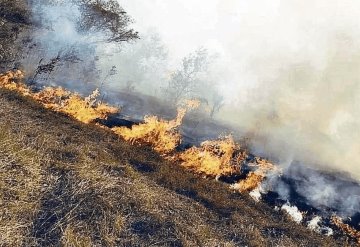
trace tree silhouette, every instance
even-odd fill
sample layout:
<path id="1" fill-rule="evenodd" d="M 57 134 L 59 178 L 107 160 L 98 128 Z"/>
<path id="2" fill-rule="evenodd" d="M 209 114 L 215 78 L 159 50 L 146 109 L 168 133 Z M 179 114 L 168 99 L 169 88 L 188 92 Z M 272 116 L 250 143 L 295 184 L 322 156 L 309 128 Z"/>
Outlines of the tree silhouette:
<path id="1" fill-rule="evenodd" d="M 173 103 L 177 103 L 184 98 L 188 97 L 192 97 L 201 86 L 201 82 L 200 75 L 206 71 L 209 62 L 209 58 L 207 50 L 201 48 L 196 51 L 183 58 L 180 68 L 173 73 L 166 89 L 165 92 L 167 96 Z"/>
<path id="2" fill-rule="evenodd" d="M 103 32 L 107 34 L 107 42 L 126 42 L 132 40 L 138 39 L 138 32 L 128 28 L 128 25 L 133 21 L 127 14 L 117 1 L 113 0 L 81 0 L 79 1 L 75 1 L 79 6 L 81 16 L 78 22 L 78 28 L 80 32 Z"/>

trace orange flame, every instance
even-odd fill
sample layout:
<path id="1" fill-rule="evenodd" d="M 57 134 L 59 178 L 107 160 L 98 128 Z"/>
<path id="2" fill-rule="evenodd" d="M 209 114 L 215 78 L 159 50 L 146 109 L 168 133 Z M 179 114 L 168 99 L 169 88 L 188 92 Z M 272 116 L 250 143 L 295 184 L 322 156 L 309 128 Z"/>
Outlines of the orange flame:
<path id="1" fill-rule="evenodd" d="M 154 116 L 145 116 L 143 124 L 137 125 L 131 128 L 119 127 L 111 128 L 114 132 L 128 141 L 134 144 L 140 144 L 151 145 L 157 152 L 167 155 L 166 158 L 181 162 L 182 166 L 194 172 L 195 173 L 211 177 L 226 176 L 236 174 L 240 174 L 241 164 L 247 157 L 246 152 L 241 152 L 238 145 L 236 144 L 231 136 L 215 141 L 207 141 L 202 143 L 200 147 L 193 147 L 183 152 L 169 156 L 181 142 L 181 136 L 179 133 L 178 128 L 181 124 L 185 115 L 188 111 L 199 107 L 200 103 L 198 100 L 188 100 L 178 108 L 177 118 L 167 121 Z M 47 87 L 37 93 L 33 93 L 29 87 L 20 81 L 25 77 L 22 72 L 18 70 L 0 74 L 0 87 L 16 91 L 24 95 L 29 96 L 40 103 L 47 108 L 70 115 L 82 122 L 86 123 L 90 123 L 97 119 L 106 119 L 109 114 L 117 113 L 118 109 L 96 101 L 99 94 L 98 88 L 90 96 L 84 98 L 77 94 L 66 90 L 60 87 L 55 88 L 51 87 Z M 277 170 L 274 165 L 263 159 L 256 158 L 256 165 L 258 169 L 248 174 L 247 178 L 236 183 L 233 187 L 241 192 L 250 191 L 258 187 L 262 182 L 270 171 Z"/>
<path id="2" fill-rule="evenodd" d="M 122 137 L 127 141 L 133 144 L 144 144 L 151 145 L 157 151 L 161 153 L 168 153 L 175 149 L 180 142 L 181 138 L 179 132 L 175 131 L 176 125 L 174 125 L 174 121 L 167 121 L 159 119 L 155 116 L 146 116 L 144 120 L 145 122 L 142 124 L 134 126 L 130 129 L 125 127 L 117 127 L 111 128 L 115 133 Z"/>
<path id="3" fill-rule="evenodd" d="M 33 98 L 42 103 L 46 107 L 52 109 L 56 111 L 62 112 L 72 116 L 78 120 L 85 123 L 90 123 L 97 119 L 106 119 L 108 115 L 117 113 L 119 109 L 107 105 L 102 103 L 97 103 L 95 97 L 99 96 L 98 95 L 98 88 L 89 96 L 85 99 L 79 95 L 71 92 L 59 87 L 55 88 L 47 87 L 42 91 L 38 93 L 34 94 Z"/>
<path id="4" fill-rule="evenodd" d="M 331 222 L 346 234 L 355 239 L 360 246 L 360 231 L 358 231 L 353 228 L 347 224 L 343 223 L 342 219 L 339 217 L 334 215 L 334 216 L 331 217 Z"/>
<path id="5" fill-rule="evenodd" d="M 45 107 L 55 111 L 62 112 L 73 117 L 82 122 L 87 123 L 93 122 L 96 119 L 106 119 L 111 114 L 118 113 L 118 109 L 96 101 L 96 97 L 100 94 L 97 88 L 91 95 L 84 99 L 79 95 L 66 90 L 60 87 L 55 88 L 51 87 L 47 87 L 37 93 L 33 93 L 29 87 L 19 81 L 24 77 L 23 73 L 18 70 L 16 71 L 11 71 L 4 74 L 0 74 L 0 87 L 19 92 L 23 95 L 29 96 L 40 103 Z"/>
<path id="6" fill-rule="evenodd" d="M 4 74 L 0 74 L 0 87 L 5 88 L 9 90 L 16 91 L 22 94 L 23 95 L 29 95 L 30 93 L 30 89 L 25 84 L 18 82 L 20 81 L 24 78 L 24 74 L 19 70 L 15 70 L 17 71 L 10 71 Z"/>
<path id="7" fill-rule="evenodd" d="M 268 161 L 264 159 L 259 158 L 255 158 L 255 164 L 252 165 L 258 168 L 254 171 L 251 171 L 244 180 L 241 180 L 232 186 L 232 188 L 238 190 L 242 193 L 251 191 L 259 187 L 266 177 L 268 173 L 272 171 L 281 172 L 277 167 Z"/>
<path id="8" fill-rule="evenodd" d="M 64 108 L 66 99 L 70 98 L 71 92 L 68 91 L 60 87 L 55 88 L 51 87 L 46 87 L 41 91 L 32 95 L 32 99 L 33 98 L 37 101 L 42 103 L 45 107 L 56 111 L 60 111 L 60 109 Z"/>
<path id="9" fill-rule="evenodd" d="M 186 102 L 184 106 L 179 107 L 178 110 L 177 117 L 174 119 L 169 121 L 161 119 L 155 116 L 146 116 L 144 119 L 144 123 L 134 126 L 130 129 L 125 127 L 115 127 L 111 129 L 117 134 L 133 144 L 143 144 L 152 146 L 156 151 L 162 154 L 167 154 L 173 151 L 178 146 L 181 141 L 181 136 L 179 133 L 177 128 L 181 125 L 183 119 L 187 111 L 191 110 L 199 106 L 199 102 L 195 100 L 191 100 Z"/>
<path id="10" fill-rule="evenodd" d="M 206 141 L 202 143 L 200 147 L 193 147 L 183 152 L 178 155 L 178 159 L 182 162 L 181 165 L 186 168 L 198 174 L 202 174 L 207 176 L 214 177 L 230 175 L 235 174 L 240 172 L 241 165 L 241 161 L 245 159 L 247 155 L 244 153 L 240 153 L 235 159 L 234 156 L 235 152 L 238 148 L 238 147 L 231 136 L 228 136 L 220 140 L 214 141 Z"/>

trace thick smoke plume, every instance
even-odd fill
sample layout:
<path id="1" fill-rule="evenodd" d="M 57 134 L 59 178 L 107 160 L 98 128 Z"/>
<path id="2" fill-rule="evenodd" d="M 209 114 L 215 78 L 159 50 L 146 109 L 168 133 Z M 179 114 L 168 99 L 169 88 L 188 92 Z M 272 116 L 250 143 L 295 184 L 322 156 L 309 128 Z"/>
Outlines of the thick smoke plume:
<path id="1" fill-rule="evenodd" d="M 181 57 L 180 52 L 189 52 L 198 46 L 202 45 L 221 54 L 216 70 L 222 93 L 227 100 L 227 106 L 223 108 L 221 118 L 231 122 L 252 139 L 252 147 L 255 152 L 275 158 L 283 164 L 290 164 L 294 159 L 314 165 L 347 172 L 355 178 L 360 178 L 359 153 L 360 147 L 358 142 L 360 133 L 359 92 L 360 39 L 358 25 L 359 3 L 351 1 L 296 1 L 278 1 L 270 3 L 265 1 L 195 1 L 175 1 L 171 3 L 160 1 L 139 8 L 138 1 L 124 1 L 124 6 L 133 11 L 135 20 L 139 16 L 138 25 L 139 29 L 147 27 L 142 16 L 150 5 L 156 10 L 149 22 L 158 28 L 174 57 Z M 207 94 L 207 88 L 203 88 L 203 95 Z M 193 25 L 185 25 L 190 21 Z"/>
<path id="2" fill-rule="evenodd" d="M 360 178 L 359 153 L 360 114 L 359 107 L 359 60 L 360 44 L 356 22 L 357 10 L 351 1 L 336 1 L 332 2 L 318 1 L 314 4 L 297 1 L 278 1 L 278 4 L 272 5 L 273 11 L 268 14 L 256 9 L 261 1 L 256 1 L 247 8 L 255 12 L 251 17 L 243 19 L 240 23 L 239 31 L 233 40 L 239 40 L 239 44 L 233 44 L 232 49 L 239 48 L 236 54 L 241 55 L 241 45 L 245 46 L 247 53 L 243 55 L 247 60 L 237 65 L 245 65 L 245 77 L 252 77 L 247 88 L 238 84 L 240 101 L 233 110 L 231 120 L 235 122 L 252 137 L 254 149 L 264 155 L 273 155 L 283 164 L 290 164 L 294 159 L 312 165 L 320 165 L 325 167 L 348 172 L 355 178 Z M 241 71 L 238 75 L 239 80 L 243 80 Z M 256 43 L 250 44 L 250 39 Z M 263 13 L 263 17 L 256 15 Z"/>

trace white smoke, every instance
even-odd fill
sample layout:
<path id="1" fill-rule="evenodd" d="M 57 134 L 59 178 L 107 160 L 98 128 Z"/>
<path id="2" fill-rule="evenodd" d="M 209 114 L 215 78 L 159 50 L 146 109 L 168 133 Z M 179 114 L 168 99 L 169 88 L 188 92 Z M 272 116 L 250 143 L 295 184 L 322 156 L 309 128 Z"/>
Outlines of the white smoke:
<path id="1" fill-rule="evenodd" d="M 301 223 L 303 219 L 303 215 L 302 212 L 300 212 L 296 206 L 292 206 L 288 203 L 283 205 L 282 204 L 281 210 L 285 211 L 291 218 L 294 221 L 299 224 L 300 223 Z"/>
<path id="2" fill-rule="evenodd" d="M 308 222 L 307 226 L 309 229 L 321 234 L 323 234 L 327 236 L 329 236 L 333 235 L 333 231 L 330 227 L 324 226 L 322 226 L 322 221 L 321 217 L 317 216 L 316 216 Z"/>
<path id="3" fill-rule="evenodd" d="M 360 178 L 360 143 L 360 113 L 359 109 L 360 77 L 360 30 L 358 26 L 358 17 L 360 13 L 360 2 L 337 0 L 332 1 L 320 0 L 313 1 L 287 0 L 267 1 L 263 0 L 245 1 L 230 0 L 226 1 L 215 0 L 207 1 L 177 0 L 171 1 L 159 0 L 145 3 L 139 0 L 119 0 L 130 12 L 137 21 L 136 26 L 140 30 L 152 25 L 158 29 L 175 60 L 199 46 L 204 46 L 217 52 L 222 55 L 222 64 L 218 70 L 222 71 L 221 92 L 227 99 L 227 106 L 222 112 L 221 118 L 233 123 L 242 131 L 253 137 L 253 147 L 256 153 L 277 158 L 281 162 L 292 159 L 350 173 L 352 177 Z"/>

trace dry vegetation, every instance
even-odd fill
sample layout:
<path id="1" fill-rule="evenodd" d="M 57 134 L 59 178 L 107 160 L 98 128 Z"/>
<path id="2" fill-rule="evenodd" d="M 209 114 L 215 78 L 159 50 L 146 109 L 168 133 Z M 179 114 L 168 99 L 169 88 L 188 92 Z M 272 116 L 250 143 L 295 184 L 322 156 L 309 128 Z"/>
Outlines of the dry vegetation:
<path id="1" fill-rule="evenodd" d="M 321 236 L 291 222 L 280 212 L 276 212 L 263 203 L 256 203 L 246 196 L 231 192 L 222 184 L 215 181 L 200 179 L 168 161 L 164 160 L 150 149 L 146 147 L 131 146 L 110 131 L 96 126 L 82 124 L 60 113 L 50 112 L 32 100 L 5 89 L 0 89 L 0 140 L 1 146 L 0 169 L 0 240 L 1 246 L 173 246 L 343 246 L 346 240 L 341 239 L 336 242 L 330 238 Z"/>
<path id="2" fill-rule="evenodd" d="M 43 179 L 41 172 L 41 159 L 39 154 L 34 150 L 26 148 L 14 141 L 14 138 L 18 138 L 21 136 L 12 134 L 8 127 L 2 125 L 0 136 L 0 169 L 1 173 L 0 182 L 0 205 L 1 209 L 0 216 L 1 221 L 0 226 L 0 241 L 1 245 L 6 246 L 11 245 L 16 246 L 20 246 L 25 240 L 30 238 L 31 232 L 32 221 L 40 205 L 39 199 L 41 196 L 41 186 L 40 184 Z M 24 141 L 23 137 L 18 141 Z"/>
<path id="3" fill-rule="evenodd" d="M 85 98 L 61 88 L 47 88 L 37 93 L 21 82 L 23 75 L 19 70 L 1 75 L 0 83 L 0 246 L 177 246 L 349 246 L 354 243 L 341 236 L 336 240 L 311 232 L 301 225 L 295 225 L 281 212 L 277 212 L 261 202 L 256 203 L 247 196 L 229 190 L 226 185 L 210 180 L 200 179 L 183 168 L 198 174 L 214 177 L 239 173 L 239 164 L 245 159 L 246 153 L 237 152 L 236 144 L 230 139 L 203 143 L 201 147 L 190 149 L 176 156 L 170 155 L 181 140 L 177 131 L 186 111 L 185 107 L 180 108 L 176 119 L 167 121 L 153 117 L 145 118 L 145 124 L 136 126 L 132 130 L 119 128 L 112 130 L 82 123 L 92 123 L 99 118 L 103 119 L 118 110 L 96 100 L 97 91 Z M 15 0 L 3 0 L 0 7 L 0 70 L 13 68 L 14 63 L 21 54 L 19 47 L 24 46 L 28 41 L 20 37 L 31 25 L 25 1 Z M 245 191 L 255 188 L 272 168 L 266 161 L 256 160 L 257 170 L 248 174 L 247 183 L 239 182 L 237 189 Z M 85 18 L 83 29 L 94 28 L 95 23 L 106 27 L 113 22 L 105 18 L 103 22 Z M 161 156 L 146 146 L 130 146 L 123 138 L 133 143 L 148 145 L 165 156 Z M 121 9 L 109 5 L 105 14 L 109 16 Z M 97 13 L 97 6 L 90 4 L 85 13 Z M 349 235 L 357 233 L 338 222 L 333 223 L 348 231 Z M 116 28 L 111 39 L 121 41 L 117 36 L 123 29 Z M 128 39 L 136 38 L 137 34 L 130 29 Z M 118 19 L 115 27 L 119 27 L 122 19 Z M 127 21 L 125 13 L 120 12 Z M 188 108 L 196 107 L 191 104 Z"/>
<path id="4" fill-rule="evenodd" d="M 55 111 L 62 112 L 73 117 L 78 120 L 84 123 L 89 123 L 93 122 L 97 119 L 106 119 L 108 115 L 117 113 L 119 109 L 110 106 L 97 100 L 99 93 L 97 88 L 92 94 L 85 98 L 76 93 L 73 93 L 60 87 L 47 87 L 38 92 L 34 92 L 31 88 L 22 82 L 24 76 L 22 72 L 18 70 L 0 74 L 0 87 L 14 91 L 15 91 L 25 96 L 29 96 L 40 103 L 45 107 Z"/>
<path id="5" fill-rule="evenodd" d="M 241 151 L 239 145 L 235 143 L 231 136 L 219 140 L 202 142 L 201 147 L 193 147 L 183 152 L 175 152 L 181 141 L 181 136 L 179 132 L 179 127 L 182 123 L 185 115 L 188 111 L 198 108 L 201 102 L 195 100 L 188 100 L 178 107 L 176 119 L 170 120 L 164 120 L 154 116 L 146 116 L 143 123 L 134 126 L 130 129 L 126 127 L 113 127 L 112 131 L 132 144 L 147 145 L 153 147 L 155 151 L 161 154 L 169 160 L 176 162 L 180 162 L 182 166 L 197 174 L 218 178 L 224 176 L 228 176 L 241 175 L 241 168 L 247 157 L 246 151 Z M 109 115 L 118 112 L 118 109 L 98 101 L 97 98 L 100 94 L 98 88 L 86 98 L 59 87 L 47 87 L 36 93 L 28 86 L 23 83 L 23 73 L 18 70 L 0 74 L 0 87 L 21 93 L 21 95 L 28 96 L 40 103 L 46 108 L 56 111 L 64 113 L 86 124 L 94 122 L 98 120 L 106 120 Z M 256 159 L 255 166 L 258 170 L 249 173 L 245 179 L 241 180 L 232 187 L 242 192 L 250 191 L 260 186 L 269 172 L 277 171 L 275 166 L 266 160 Z"/>

